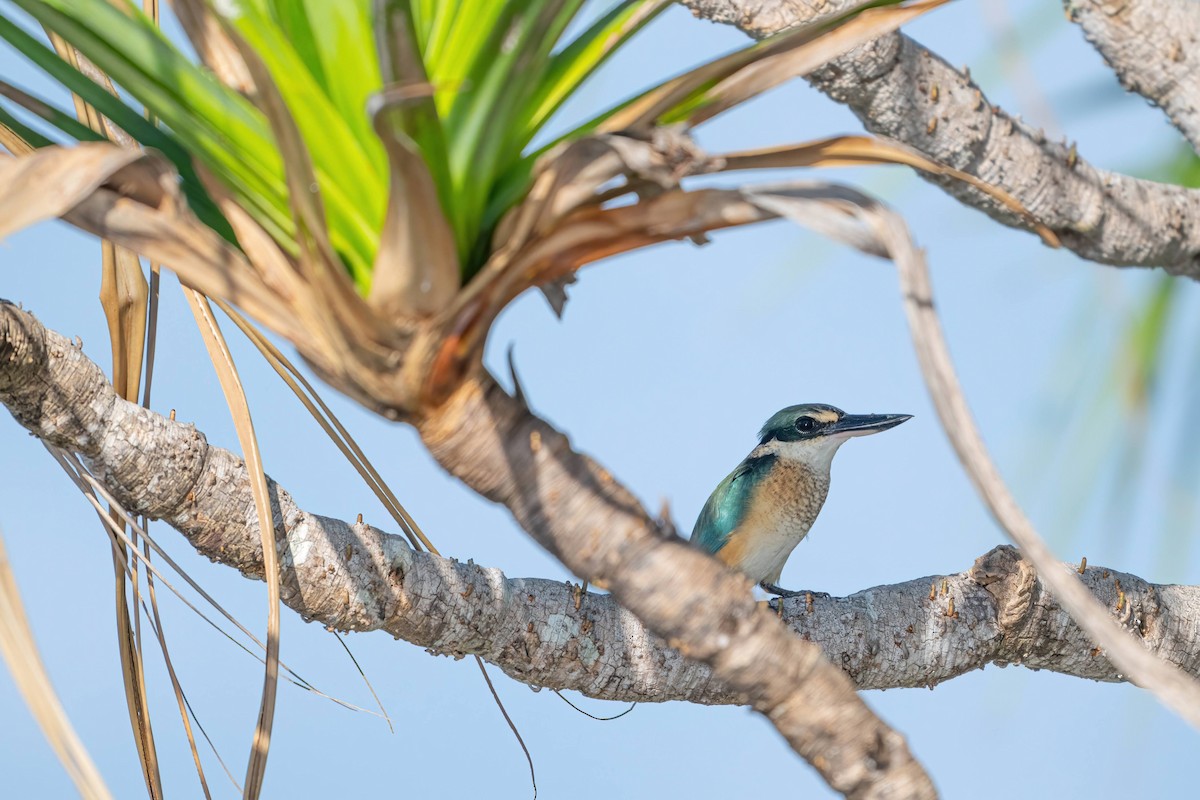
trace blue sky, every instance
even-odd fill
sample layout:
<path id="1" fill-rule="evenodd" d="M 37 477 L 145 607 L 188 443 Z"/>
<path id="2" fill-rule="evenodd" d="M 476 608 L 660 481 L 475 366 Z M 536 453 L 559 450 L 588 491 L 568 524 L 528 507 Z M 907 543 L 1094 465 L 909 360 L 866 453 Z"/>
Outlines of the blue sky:
<path id="1" fill-rule="evenodd" d="M 523 296 L 502 316 L 489 341 L 489 363 L 500 373 L 510 343 L 531 403 L 656 509 L 665 497 L 686 531 L 712 488 L 748 451 L 763 420 L 785 404 L 825 401 L 855 412 L 910 412 L 916 418 L 886 435 L 850 442 L 835 460 L 832 492 L 817 525 L 790 561 L 782 582 L 840 594 L 935 573 L 961 571 L 1004 538 L 975 498 L 939 427 L 915 366 L 892 267 L 781 222 L 717 235 L 708 247 L 672 243 L 585 269 L 561 323 L 538 295 Z M 1076 359 L 1069 344 L 1110 338 L 1124 297 L 1146 288 L 1154 274 L 1097 267 L 990 222 L 900 169 L 824 172 L 871 190 L 902 211 L 929 258 L 950 344 L 973 409 L 1002 468 L 1064 559 L 1112 566 L 1161 582 L 1197 582 L 1200 557 L 1184 546 L 1163 559 L 1163 541 L 1184 541 L 1191 530 L 1166 530 L 1161 498 L 1141 497 L 1133 525 L 1118 535 L 1063 526 L 1055 486 L 1086 465 L 1067 457 L 1050 472 L 1040 459 L 1090 399 L 1053 380 L 1065 357 L 1088 373 L 1105 367 L 1085 345 Z M 1196 734 L 1139 690 L 1012 668 L 988 668 L 935 688 L 864 693 L 865 700 L 902 732 L 947 797 L 1182 795 L 1191 790 Z M 347 639 L 397 725 L 393 736 L 382 721 L 283 686 L 264 796 L 316 797 L 349 794 L 530 796 L 525 763 L 470 659 L 454 662 L 376 633 Z M 5 417 L 0 424 L 0 525 L 42 652 L 70 716 L 116 797 L 143 792 L 127 722 L 114 637 L 110 549 L 94 516 L 35 439 Z M 597 723 L 493 670 L 498 689 L 535 756 L 542 797 L 734 796 L 831 794 L 763 719 L 744 709 L 669 704 L 641 706 L 617 722 Z M 1080 153 L 1102 167 L 1144 171 L 1177 150 L 1181 137 L 1140 99 L 1125 94 L 1057 8 L 990 2 L 945 7 L 909 30 L 953 64 L 968 64 L 992 101 L 1078 140 Z M 385 422 L 326 393 L 413 515 L 444 553 L 502 569 L 510 576 L 570 577 L 499 509 L 473 496 L 433 464 L 409 429 Z M 96 242 L 57 223 L 39 226 L 0 244 L 0 296 L 18 301 L 108 366 Z M 270 473 L 313 512 L 389 525 L 383 511 L 281 385 L 233 335 Z M 199 718 L 240 780 L 256 716 L 261 668 L 172 599 L 159 593 L 176 664 Z M 196 423 L 214 444 L 237 448 L 225 406 L 175 282 L 165 280 L 154 407 Z M 702 130 L 700 142 L 713 150 L 760 146 L 861 129 L 849 113 L 801 84 L 791 84 Z M 674 9 L 651 29 L 646 40 L 599 78 L 584 103 L 600 102 L 742 43 L 742 36 Z M 5 672 L 0 674 L 0 765 L 9 796 L 70 796 L 71 788 Z M 283 660 L 325 691 L 366 706 L 371 698 L 332 635 L 284 611 Z M 256 631 L 265 625 L 265 587 L 196 556 L 164 525 L 155 535 L 221 601 Z M 151 658 L 152 701 L 166 782 L 173 797 L 200 796 L 166 676 Z M 1032 83 L 997 53 L 997 10 L 1008 7 Z M 21 85 L 40 87 L 40 78 L 7 49 L 0 49 L 0 74 Z M 218 797 L 235 796 L 212 758 L 207 772 Z M 621 707 L 573 697 L 593 714 L 615 714 Z M 1174 350 L 1167 364 L 1182 373 L 1187 350 Z M 1197 289 L 1188 284 L 1180 301 L 1195 310 Z M 1153 428 L 1150 436 L 1170 438 L 1180 430 Z"/>

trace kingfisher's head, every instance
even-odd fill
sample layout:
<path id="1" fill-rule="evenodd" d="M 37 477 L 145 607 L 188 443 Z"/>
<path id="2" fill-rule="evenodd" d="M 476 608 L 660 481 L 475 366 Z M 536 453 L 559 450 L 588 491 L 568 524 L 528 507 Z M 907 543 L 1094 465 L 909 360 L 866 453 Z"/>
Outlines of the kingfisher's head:
<path id="1" fill-rule="evenodd" d="M 772 416 L 761 429 L 759 448 L 778 454 L 782 458 L 804 462 L 814 469 L 827 472 L 833 457 L 839 447 L 850 438 L 872 434 L 891 428 L 911 418 L 904 414 L 872 414 L 858 415 L 848 414 L 833 406 L 822 404 L 802 404 L 784 408 Z"/>

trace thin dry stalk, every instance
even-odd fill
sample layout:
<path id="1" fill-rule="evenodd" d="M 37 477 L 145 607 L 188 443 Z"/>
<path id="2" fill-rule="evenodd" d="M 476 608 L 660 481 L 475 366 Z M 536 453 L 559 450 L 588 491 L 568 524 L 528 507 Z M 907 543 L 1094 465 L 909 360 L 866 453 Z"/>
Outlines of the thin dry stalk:
<path id="1" fill-rule="evenodd" d="M 1200 683 L 1146 649 L 1118 625 L 1079 580 L 1076 574 L 1057 560 L 1011 494 L 989 454 L 971 414 L 955 370 L 933 301 L 930 277 L 923 255 L 913 246 L 903 223 L 895 214 L 877 215 L 878 231 L 897 264 L 907 317 L 921 369 L 944 429 L 969 476 L 998 523 L 1034 565 L 1040 577 L 1079 626 L 1105 651 L 1105 656 L 1133 682 L 1153 693 L 1160 701 L 1194 726 L 1200 729 Z"/>
<path id="2" fill-rule="evenodd" d="M 260 796 L 270 744 L 279 675 L 280 595 L 279 558 L 269 496 L 261 454 L 243 387 L 231 354 L 207 299 L 197 291 L 185 288 L 185 294 L 204 340 L 227 402 L 252 481 L 252 485 L 263 552 L 265 577 L 268 598 L 266 663 L 260 709 L 246 775 L 244 797 L 251 800 Z"/>
<path id="3" fill-rule="evenodd" d="M 38 652 L 3 543 L 0 536 L 0 648 L 18 689 L 83 800 L 108 800 L 112 798 L 100 774 L 74 730 L 54 690 Z"/>

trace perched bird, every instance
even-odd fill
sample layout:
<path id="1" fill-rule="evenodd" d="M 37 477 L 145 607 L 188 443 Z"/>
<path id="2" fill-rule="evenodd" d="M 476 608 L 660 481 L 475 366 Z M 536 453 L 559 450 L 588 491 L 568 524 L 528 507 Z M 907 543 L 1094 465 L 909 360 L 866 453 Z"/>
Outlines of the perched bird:
<path id="1" fill-rule="evenodd" d="M 823 505 L 829 488 L 831 462 L 838 448 L 849 438 L 877 433 L 909 420 L 912 415 L 896 414 L 851 415 L 829 405 L 809 404 L 786 407 L 772 416 L 761 429 L 759 444 L 716 488 L 702 509 L 691 536 L 692 542 L 743 573 L 769 593 L 787 597 L 795 594 L 777 586 L 784 566 L 794 548 L 805 537 Z"/>

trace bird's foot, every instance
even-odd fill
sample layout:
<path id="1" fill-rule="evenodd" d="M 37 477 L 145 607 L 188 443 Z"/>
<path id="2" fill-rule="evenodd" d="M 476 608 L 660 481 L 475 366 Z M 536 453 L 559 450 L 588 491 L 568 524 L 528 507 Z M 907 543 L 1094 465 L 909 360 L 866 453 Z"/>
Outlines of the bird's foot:
<path id="1" fill-rule="evenodd" d="M 829 599 L 831 595 L 825 592 L 817 592 L 806 590 L 787 590 L 765 581 L 758 585 L 768 593 L 778 595 L 767 602 L 768 607 L 782 616 L 782 599 L 794 597 L 805 597 L 808 604 L 808 611 L 812 612 L 812 603 L 814 599 Z"/>
<path id="2" fill-rule="evenodd" d="M 766 593 L 777 595 L 780 599 L 785 598 L 805 596 L 811 596 L 818 599 L 828 599 L 832 596 L 826 592 L 822 592 L 807 590 L 787 590 L 770 583 L 763 581 L 759 585 Z"/>

